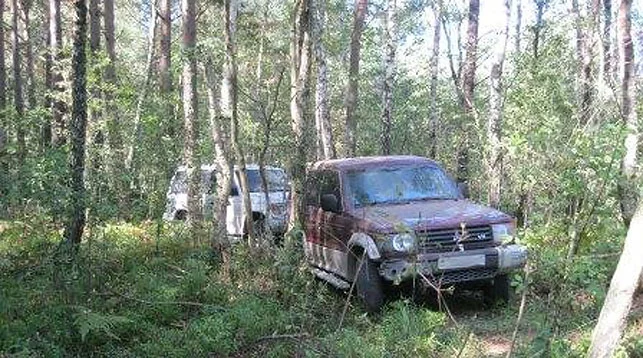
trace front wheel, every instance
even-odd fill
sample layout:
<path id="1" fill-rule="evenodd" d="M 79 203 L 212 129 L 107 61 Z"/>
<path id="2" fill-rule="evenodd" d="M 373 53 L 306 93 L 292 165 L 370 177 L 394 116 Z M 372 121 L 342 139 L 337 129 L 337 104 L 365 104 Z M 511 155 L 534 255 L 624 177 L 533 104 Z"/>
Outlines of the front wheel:
<path id="1" fill-rule="evenodd" d="M 493 304 L 498 301 L 504 304 L 508 303 L 510 299 L 511 293 L 511 288 L 509 280 L 509 276 L 505 274 L 495 276 L 492 281 L 487 284 L 484 289 L 484 297 L 487 304 Z"/>
<path id="2" fill-rule="evenodd" d="M 361 263 L 358 261 L 357 266 L 359 269 L 356 279 L 356 287 L 357 294 L 360 299 L 369 313 L 374 313 L 379 312 L 384 303 L 384 296 L 382 280 L 381 280 L 376 263 L 370 260 L 366 255 L 362 255 L 360 259 Z"/>

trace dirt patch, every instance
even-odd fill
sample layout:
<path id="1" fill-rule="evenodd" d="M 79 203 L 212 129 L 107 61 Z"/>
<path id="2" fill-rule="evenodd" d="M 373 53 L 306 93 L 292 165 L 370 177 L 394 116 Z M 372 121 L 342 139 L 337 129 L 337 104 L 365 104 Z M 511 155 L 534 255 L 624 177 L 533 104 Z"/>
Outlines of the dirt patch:
<path id="1" fill-rule="evenodd" d="M 493 335 L 482 338 L 482 342 L 485 352 L 486 356 L 494 357 L 505 356 L 509 350 L 511 344 L 511 340 L 505 337 L 497 335 Z"/>

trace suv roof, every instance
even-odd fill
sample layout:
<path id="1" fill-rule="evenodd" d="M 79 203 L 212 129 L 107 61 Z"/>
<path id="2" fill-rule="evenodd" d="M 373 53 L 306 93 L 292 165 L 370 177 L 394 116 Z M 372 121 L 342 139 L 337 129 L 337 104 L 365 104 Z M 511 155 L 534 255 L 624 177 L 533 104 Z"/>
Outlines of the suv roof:
<path id="1" fill-rule="evenodd" d="M 201 170 L 204 171 L 215 171 L 219 168 L 217 164 L 202 164 L 201 166 Z M 257 164 L 247 164 L 246 167 L 247 170 L 259 170 L 259 165 Z M 283 171 L 283 168 L 271 166 L 270 165 L 266 165 L 264 166 L 266 170 L 279 170 Z M 184 171 L 186 170 L 186 166 L 184 165 L 179 165 L 176 170 L 177 171 Z M 237 169 L 237 167 L 235 164 L 234 168 Z"/>
<path id="2" fill-rule="evenodd" d="M 313 170 L 357 170 L 376 167 L 391 167 L 407 165 L 421 164 L 438 165 L 433 161 L 423 157 L 408 155 L 397 155 L 393 156 L 372 156 L 348 158 L 319 161 L 313 164 L 311 168 Z"/>

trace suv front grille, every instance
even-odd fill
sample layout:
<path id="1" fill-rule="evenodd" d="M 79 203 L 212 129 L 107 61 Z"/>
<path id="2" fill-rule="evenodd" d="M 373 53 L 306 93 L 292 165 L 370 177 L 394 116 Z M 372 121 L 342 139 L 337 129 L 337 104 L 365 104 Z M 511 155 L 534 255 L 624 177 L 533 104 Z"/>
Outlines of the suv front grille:
<path id="1" fill-rule="evenodd" d="M 446 252 L 458 250 L 458 245 L 463 245 L 463 249 L 468 250 L 488 247 L 489 243 L 493 241 L 493 233 L 490 226 L 479 226 L 477 227 L 465 227 L 463 231 L 461 228 L 455 229 L 450 229 L 432 230 L 419 234 L 419 246 L 421 252 Z"/>

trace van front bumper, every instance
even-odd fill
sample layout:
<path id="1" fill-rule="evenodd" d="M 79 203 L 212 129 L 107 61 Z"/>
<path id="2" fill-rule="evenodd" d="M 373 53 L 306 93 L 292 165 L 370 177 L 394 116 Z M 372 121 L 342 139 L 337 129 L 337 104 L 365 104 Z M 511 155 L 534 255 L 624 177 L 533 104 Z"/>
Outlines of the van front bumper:
<path id="1" fill-rule="evenodd" d="M 491 279 L 497 275 L 506 273 L 523 267 L 527 259 L 527 249 L 523 245 L 515 245 L 500 246 L 474 250 L 439 253 L 425 253 L 406 258 L 384 259 L 380 264 L 379 271 L 381 276 L 386 280 L 398 283 L 420 276 L 434 283 L 447 284 L 453 284 L 463 282 Z"/>

